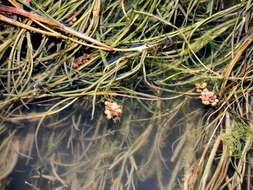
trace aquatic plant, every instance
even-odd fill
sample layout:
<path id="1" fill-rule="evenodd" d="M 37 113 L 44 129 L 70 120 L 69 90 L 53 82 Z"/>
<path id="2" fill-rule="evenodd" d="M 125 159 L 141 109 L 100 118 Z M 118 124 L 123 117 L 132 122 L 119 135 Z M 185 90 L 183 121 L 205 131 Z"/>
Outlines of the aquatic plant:
<path id="1" fill-rule="evenodd" d="M 20 160 L 35 164 L 37 169 L 32 167 L 26 185 L 32 188 L 63 189 L 138 189 L 150 178 L 155 180 L 159 189 L 240 189 L 244 186 L 251 187 L 252 170 L 250 165 L 252 138 L 244 138 L 247 132 L 252 130 L 252 105 L 251 101 L 252 85 L 252 1 L 217 1 L 185 0 L 181 1 L 143 0 L 132 1 L 116 0 L 105 1 L 101 0 L 66 0 L 58 1 L 54 0 L 40 1 L 9 0 L 0 2 L 0 86 L 1 90 L 0 109 L 1 116 L 0 131 L 1 138 L 0 155 L 1 170 L 0 175 L 1 182 L 6 182 L 6 178 Z M 117 105 L 123 105 L 123 109 L 112 110 L 105 106 L 104 102 L 117 102 Z M 104 111 L 108 114 L 108 110 L 114 114 L 107 116 L 111 118 L 121 116 L 119 121 L 107 121 Z M 172 154 L 167 144 L 175 141 Z M 196 89 L 194 85 L 206 83 L 205 87 Z M 242 123 L 243 131 L 238 131 Z M 235 138 L 230 137 L 235 134 Z"/>
<path id="2" fill-rule="evenodd" d="M 246 143 L 249 138 L 252 138 L 252 131 L 248 128 L 250 127 L 245 126 L 242 124 L 235 122 L 235 125 L 237 125 L 237 126 L 233 126 L 233 128 L 229 130 L 232 130 L 227 132 L 222 137 L 224 142 L 228 147 L 230 154 L 233 157 L 240 158 L 243 150 L 244 145 L 245 147 L 245 141 Z"/>

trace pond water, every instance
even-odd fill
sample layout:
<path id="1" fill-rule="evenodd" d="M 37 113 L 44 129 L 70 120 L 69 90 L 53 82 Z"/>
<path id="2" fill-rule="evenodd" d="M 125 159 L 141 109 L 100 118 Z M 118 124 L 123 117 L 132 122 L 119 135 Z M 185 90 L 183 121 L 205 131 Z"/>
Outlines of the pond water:
<path id="1" fill-rule="evenodd" d="M 203 112 L 199 101 L 183 98 L 170 101 L 118 100 L 123 106 L 123 114 L 119 120 L 107 120 L 104 114 L 104 102 L 96 104 L 94 119 L 91 119 L 91 103 L 87 100 L 79 100 L 68 108 L 56 114 L 43 118 L 36 118 L 17 121 L 7 124 L 16 130 L 13 138 L 18 144 L 19 159 L 16 164 L 15 168 L 9 176 L 10 182 L 6 190 L 27 189 L 97 189 L 135 189 L 139 190 L 170 189 L 179 189 L 183 184 L 183 170 L 190 166 L 190 162 L 194 159 L 193 146 L 196 139 L 195 135 L 198 131 L 197 127 L 199 121 L 192 119 L 198 117 Z M 40 112 L 49 108 L 44 105 L 42 106 L 36 105 L 31 105 L 29 112 L 33 111 Z"/>
<path id="2" fill-rule="evenodd" d="M 245 171 L 246 155 L 237 163 L 229 157 L 229 142 L 241 153 L 243 148 L 251 147 L 252 142 L 247 140 L 247 126 L 252 119 L 247 118 L 250 112 L 248 107 L 241 109 L 241 105 L 248 104 L 251 93 L 251 59 L 244 59 L 253 52 L 250 48 L 253 37 L 250 32 L 251 2 L 237 0 L 207 1 L 86 1 L 30 1 L 31 7 L 24 4 L 22 11 L 13 7 L 18 7 L 14 1 L 1 1 L 0 48 L 0 90 L 0 105 L 1 109 L 0 130 L 0 189 L 12 190 L 23 189 L 48 190 L 173 190 L 181 189 L 188 190 L 201 189 L 238 188 L 244 177 L 251 186 L 252 165 L 248 167 L 247 176 Z M 236 138 L 228 133 L 230 129 L 236 128 L 235 120 L 238 120 L 243 129 Z M 223 133 L 228 134 L 227 143 L 224 139 Z M 121 106 L 114 108 L 116 104 L 124 106 L 121 114 Z M 116 103 L 113 108 L 107 103 Z"/>

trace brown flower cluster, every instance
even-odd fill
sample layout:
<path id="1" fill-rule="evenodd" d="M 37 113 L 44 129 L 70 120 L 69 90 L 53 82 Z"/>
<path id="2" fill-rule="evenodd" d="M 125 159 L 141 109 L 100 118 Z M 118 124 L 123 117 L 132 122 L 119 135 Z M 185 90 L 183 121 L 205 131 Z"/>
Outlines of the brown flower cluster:
<path id="1" fill-rule="evenodd" d="M 115 120 L 120 118 L 121 115 L 123 110 L 122 111 L 123 107 L 123 106 L 114 102 L 105 101 L 105 109 L 104 114 L 105 112 L 106 117 L 108 120 L 111 119 Z"/>
<path id="2" fill-rule="evenodd" d="M 72 64 L 72 68 L 76 69 L 77 68 L 85 63 L 89 60 L 90 55 L 86 53 L 84 53 L 81 57 L 75 60 Z"/>
<path id="3" fill-rule="evenodd" d="M 205 82 L 201 83 L 196 84 L 196 92 L 200 92 L 201 94 L 200 98 L 203 104 L 206 105 L 216 106 L 219 101 L 215 92 L 211 91 L 210 92 L 207 88 L 207 83 Z"/>

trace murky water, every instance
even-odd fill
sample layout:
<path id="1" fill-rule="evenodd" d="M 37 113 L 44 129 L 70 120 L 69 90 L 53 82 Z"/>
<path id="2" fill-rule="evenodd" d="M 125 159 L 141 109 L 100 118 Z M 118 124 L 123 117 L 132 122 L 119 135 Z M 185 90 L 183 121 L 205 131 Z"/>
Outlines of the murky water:
<path id="1" fill-rule="evenodd" d="M 91 104 L 85 100 L 77 102 L 72 106 L 65 110 L 57 114 L 41 119 L 42 118 L 17 121 L 8 125 L 16 129 L 15 138 L 18 143 L 19 159 L 14 170 L 9 177 L 11 181 L 6 190 L 27 189 L 92 189 L 136 189 L 140 190 L 167 189 L 177 189 L 182 185 L 183 181 L 182 173 L 184 166 L 194 158 L 192 152 L 186 159 L 185 154 L 191 150 L 183 151 L 187 144 L 194 143 L 189 141 L 190 134 L 185 133 L 185 130 L 192 130 L 193 126 L 198 123 L 191 118 L 198 116 L 201 112 L 199 109 L 200 103 L 197 101 L 191 101 L 187 99 L 177 99 L 179 100 L 154 102 L 148 101 L 141 101 L 132 100 L 125 102 L 122 100 L 118 102 L 123 104 L 123 113 L 120 120 L 106 120 L 104 113 L 104 105 L 102 102 L 96 106 L 95 117 L 91 121 Z M 38 112 L 48 108 L 33 106 L 31 108 Z M 183 142 L 181 148 L 176 146 Z"/>

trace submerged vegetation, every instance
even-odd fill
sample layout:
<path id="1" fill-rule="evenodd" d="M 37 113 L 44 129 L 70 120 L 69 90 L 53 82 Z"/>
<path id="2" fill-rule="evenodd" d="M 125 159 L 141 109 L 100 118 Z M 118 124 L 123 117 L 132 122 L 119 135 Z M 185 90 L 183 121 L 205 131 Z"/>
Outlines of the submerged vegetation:
<path id="1" fill-rule="evenodd" d="M 253 188 L 252 179 L 252 113 L 253 105 L 252 101 L 253 39 L 253 2 L 249 0 L 208 0 L 174 0 L 170 1 L 156 0 L 45 0 L 0 0 L 0 110 L 1 114 L 0 133 L 1 137 L 0 152 L 0 187 L 11 186 L 12 174 L 18 162 L 27 166 L 28 173 L 23 183 L 27 189 L 84 189 L 95 190 L 146 189 L 147 184 L 153 183 L 152 189 L 182 189 L 186 190 L 249 189 Z"/>
<path id="2" fill-rule="evenodd" d="M 243 125 L 239 123 L 239 126 L 237 122 L 232 122 L 232 126 L 233 124 L 237 124 L 237 126 L 233 126 L 231 130 L 230 128 L 231 131 L 226 132 L 223 137 L 224 142 L 228 147 L 230 154 L 233 157 L 240 158 L 242 154 L 243 148 L 245 145 L 245 141 L 246 143 L 248 139 L 252 138 L 252 130 L 251 130 L 246 126 Z"/>

